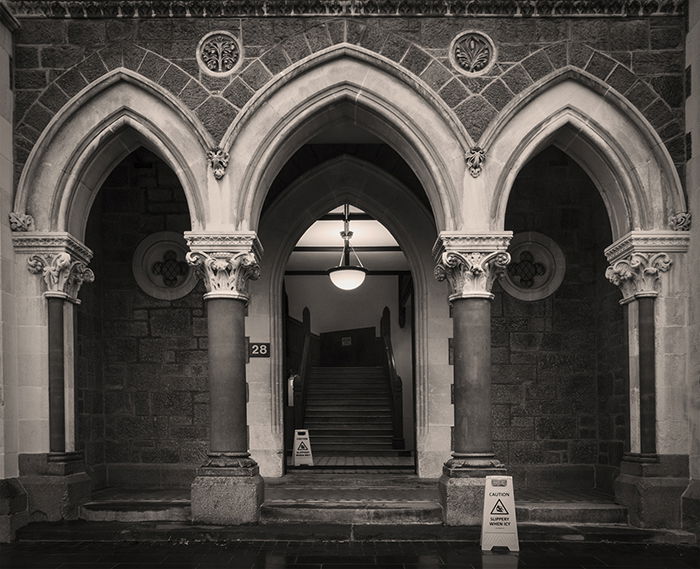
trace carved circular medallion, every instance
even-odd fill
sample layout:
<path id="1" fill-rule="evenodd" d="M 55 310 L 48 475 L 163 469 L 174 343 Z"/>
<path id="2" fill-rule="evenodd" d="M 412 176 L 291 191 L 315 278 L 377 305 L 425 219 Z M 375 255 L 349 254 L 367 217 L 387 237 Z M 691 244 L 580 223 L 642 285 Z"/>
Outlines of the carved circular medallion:
<path id="1" fill-rule="evenodd" d="M 459 35 L 452 41 L 449 52 L 450 61 L 455 68 L 463 74 L 470 76 L 476 76 L 484 74 L 488 72 L 496 61 L 496 48 L 490 37 L 481 32 L 470 30 L 464 32 Z"/>
<path id="2" fill-rule="evenodd" d="M 564 255 L 560 247 L 551 238 L 536 232 L 525 232 L 514 235 L 508 250 L 511 256 L 511 261 L 507 268 L 505 275 L 500 282 L 504 290 L 514 297 L 526 301 L 540 300 L 549 296 L 555 292 L 563 280 L 566 268 Z"/>
<path id="3" fill-rule="evenodd" d="M 185 257 L 188 250 L 182 234 L 167 231 L 153 234 L 141 241 L 135 250 L 132 262 L 132 269 L 134 277 L 140 288 L 147 294 L 158 299 L 173 300 L 186 296 L 195 287 L 197 280 L 193 268 L 186 262 Z"/>
<path id="4" fill-rule="evenodd" d="M 218 77 L 224 77 L 234 73 L 243 61 L 242 51 L 242 47 L 237 38 L 227 31 L 214 31 L 205 35 L 200 41 L 197 47 L 196 56 L 198 63 L 203 71 L 210 75 Z"/>

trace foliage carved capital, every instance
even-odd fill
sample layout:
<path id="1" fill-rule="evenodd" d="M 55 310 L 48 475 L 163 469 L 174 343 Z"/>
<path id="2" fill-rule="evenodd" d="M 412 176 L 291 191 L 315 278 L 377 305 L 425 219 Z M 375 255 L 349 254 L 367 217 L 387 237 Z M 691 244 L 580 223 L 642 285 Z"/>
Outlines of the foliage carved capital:
<path id="1" fill-rule="evenodd" d="M 657 297 L 660 287 L 660 273 L 667 272 L 673 263 L 670 257 L 664 252 L 656 253 L 633 253 L 628 257 L 619 259 L 607 268 L 605 275 L 610 282 L 621 289 L 623 296 L 623 304 L 639 297 Z"/>
<path id="2" fill-rule="evenodd" d="M 63 297 L 76 302 L 80 288 L 84 282 L 92 282 L 96 279 L 93 271 L 87 267 L 86 263 L 73 257 L 66 251 L 60 252 L 39 253 L 31 255 L 27 261 L 29 271 L 34 274 L 41 275 L 47 288 L 44 296 L 52 296 Z"/>
<path id="3" fill-rule="evenodd" d="M 260 269 L 257 255 L 252 251 L 218 251 L 212 252 L 192 251 L 186 254 L 186 260 L 193 266 L 204 283 L 207 291 L 204 298 L 231 298 L 245 301 L 249 301 L 248 284 L 249 280 L 257 280 L 260 276 Z"/>

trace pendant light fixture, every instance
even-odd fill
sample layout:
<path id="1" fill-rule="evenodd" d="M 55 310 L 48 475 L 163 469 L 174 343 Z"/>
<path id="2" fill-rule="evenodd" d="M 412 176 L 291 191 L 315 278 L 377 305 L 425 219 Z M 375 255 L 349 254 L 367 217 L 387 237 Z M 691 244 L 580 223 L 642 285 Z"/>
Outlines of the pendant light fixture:
<path id="1" fill-rule="evenodd" d="M 368 271 L 362 264 L 357 253 L 352 249 L 359 265 L 350 265 L 350 240 L 353 234 L 349 229 L 349 204 L 344 204 L 344 229 L 340 234 L 343 239 L 344 243 L 339 266 L 333 267 L 327 271 L 332 283 L 337 287 L 344 290 L 353 290 L 360 286 L 364 281 Z"/>

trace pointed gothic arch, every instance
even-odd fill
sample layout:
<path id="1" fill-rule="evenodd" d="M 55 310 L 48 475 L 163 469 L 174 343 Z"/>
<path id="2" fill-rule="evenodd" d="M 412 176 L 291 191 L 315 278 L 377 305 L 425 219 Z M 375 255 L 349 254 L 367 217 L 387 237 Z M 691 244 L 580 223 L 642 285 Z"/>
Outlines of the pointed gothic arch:
<path id="1" fill-rule="evenodd" d="M 472 144 L 471 138 L 450 109 L 419 79 L 387 58 L 350 44 L 339 44 L 308 57 L 289 70 L 282 78 L 272 82 L 248 103 L 222 140 L 222 147 L 230 152 L 232 170 L 240 173 L 238 181 L 237 224 L 240 228 L 255 228 L 258 224 L 265 196 L 274 177 L 295 151 L 333 120 L 349 120 L 377 136 L 395 149 L 414 171 L 427 193 L 439 229 L 454 230 L 460 226 L 462 184 L 465 169 L 464 154 Z"/>
<path id="2" fill-rule="evenodd" d="M 113 168 L 131 152 L 140 146 L 147 147 L 167 163 L 181 182 L 187 199 L 193 228 L 197 228 L 204 222 L 207 200 L 199 181 L 207 177 L 206 149 L 211 143 L 210 137 L 193 114 L 173 96 L 153 82 L 128 69 L 117 69 L 96 80 L 67 103 L 55 116 L 40 137 L 31 153 L 20 178 L 14 204 L 15 211 L 26 212 L 34 217 L 36 229 L 40 231 L 67 231 L 79 239 L 83 238 L 90 208 L 101 185 Z"/>
<path id="3" fill-rule="evenodd" d="M 490 211 L 491 226 L 495 229 L 503 227 L 508 200 L 514 181 L 524 165 L 544 147 L 554 144 L 575 159 L 594 182 L 606 206 L 614 240 L 633 230 L 667 229 L 669 215 L 686 210 L 686 202 L 677 172 L 667 149 L 654 129 L 635 107 L 615 91 L 588 73 L 567 68 L 531 87 L 522 97 L 508 105 L 484 135 L 484 146 L 488 149 L 489 167 L 484 170 L 489 186 L 494 188 Z"/>

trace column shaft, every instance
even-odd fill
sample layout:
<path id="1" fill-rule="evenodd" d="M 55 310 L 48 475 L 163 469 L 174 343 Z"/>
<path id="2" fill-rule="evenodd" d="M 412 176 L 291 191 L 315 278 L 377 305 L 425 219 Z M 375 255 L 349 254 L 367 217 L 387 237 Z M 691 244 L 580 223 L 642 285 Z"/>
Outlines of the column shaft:
<path id="1" fill-rule="evenodd" d="M 225 298 L 210 298 L 206 300 L 208 321 L 208 342 L 210 405 L 210 454 L 224 454 L 244 457 L 248 457 L 248 447 L 246 405 L 247 401 L 245 370 L 246 363 L 244 322 L 245 314 L 245 304 L 244 300 Z"/>
<path id="2" fill-rule="evenodd" d="M 455 458 L 477 455 L 492 455 L 491 412 L 491 375 L 490 300 L 485 298 L 462 298 L 453 300 L 454 370 L 454 411 L 455 417 L 454 440 L 454 454 Z"/>
<path id="3" fill-rule="evenodd" d="M 65 359 L 64 350 L 64 299 L 57 297 L 48 297 L 48 369 L 49 391 L 49 418 L 50 452 L 55 453 L 65 453 L 65 418 L 64 363 Z"/>
<path id="4" fill-rule="evenodd" d="M 640 394 L 640 450 L 643 455 L 656 453 L 656 407 L 655 384 L 655 330 L 654 315 L 655 299 L 651 297 L 640 297 L 637 299 L 639 318 L 639 372 Z"/>

